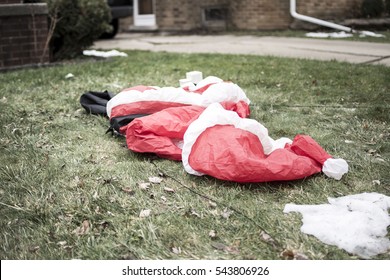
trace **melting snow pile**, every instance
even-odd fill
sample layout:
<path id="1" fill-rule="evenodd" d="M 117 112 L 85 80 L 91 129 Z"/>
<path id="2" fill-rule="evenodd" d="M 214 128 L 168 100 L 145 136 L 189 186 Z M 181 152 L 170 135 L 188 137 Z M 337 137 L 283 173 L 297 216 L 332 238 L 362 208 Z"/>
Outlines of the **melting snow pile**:
<path id="1" fill-rule="evenodd" d="M 311 32 L 304 34 L 307 36 L 305 37 L 318 38 L 347 38 L 355 36 L 351 33 L 347 33 L 343 31 L 340 32 L 333 32 L 329 33 L 323 32 Z M 381 37 L 385 37 L 385 35 L 376 33 L 369 31 L 359 31 L 359 37 L 375 37 L 379 38 Z"/>
<path id="2" fill-rule="evenodd" d="M 353 34 L 344 32 L 345 31 L 340 31 L 342 32 L 334 32 L 330 33 L 320 32 L 312 32 L 306 33 L 306 37 L 319 38 L 344 38 L 353 37 Z"/>
<path id="3" fill-rule="evenodd" d="M 361 31 L 359 36 L 362 37 L 367 37 L 365 36 L 374 37 L 381 38 L 386 37 L 385 35 L 376 33 L 369 31 Z"/>
<path id="4" fill-rule="evenodd" d="M 329 204 L 315 205 L 303 205 L 287 204 L 284 209 L 284 213 L 295 212 L 300 212 L 303 217 L 303 224 L 300 230 L 304 233 L 313 235 L 325 243 L 331 245 L 335 245 L 345 250 L 350 253 L 358 255 L 363 258 L 370 258 L 378 254 L 387 252 L 390 248 L 390 240 L 385 237 L 387 233 L 387 228 L 390 224 L 390 217 L 388 211 L 390 207 L 390 197 L 376 193 L 362 193 L 364 194 L 351 195 L 338 198 L 328 198 Z"/>
<path id="5" fill-rule="evenodd" d="M 83 55 L 89 56 L 104 57 L 104 58 L 120 56 L 125 57 L 129 56 L 126 53 L 117 51 L 117 50 L 104 51 L 90 50 L 84 50 L 83 53 Z"/>

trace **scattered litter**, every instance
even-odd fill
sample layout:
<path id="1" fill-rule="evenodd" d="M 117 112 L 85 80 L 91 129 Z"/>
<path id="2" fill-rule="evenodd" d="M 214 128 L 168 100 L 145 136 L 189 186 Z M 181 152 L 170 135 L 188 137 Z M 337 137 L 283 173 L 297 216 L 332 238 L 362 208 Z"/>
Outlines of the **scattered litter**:
<path id="1" fill-rule="evenodd" d="M 147 183 L 144 182 L 140 183 L 139 184 L 139 188 L 142 190 L 148 190 L 150 186 L 151 183 Z"/>
<path id="2" fill-rule="evenodd" d="M 317 38 L 347 38 L 355 36 L 351 33 L 347 33 L 343 31 L 339 32 L 333 32 L 329 33 L 323 32 L 310 32 L 305 34 L 306 37 Z M 371 31 L 358 31 L 359 35 L 359 37 L 374 37 L 381 38 L 386 37 L 385 35 L 376 33 Z"/>
<path id="3" fill-rule="evenodd" d="M 374 180 L 372 181 L 373 185 L 380 185 L 381 184 L 380 180 Z"/>
<path id="4" fill-rule="evenodd" d="M 225 208 L 221 214 L 222 217 L 226 219 L 228 219 L 231 215 L 232 213 L 233 215 L 233 211 L 231 211 L 226 208 Z"/>
<path id="5" fill-rule="evenodd" d="M 158 177 L 149 177 L 148 179 L 150 183 L 159 184 L 161 183 L 163 179 L 162 179 Z"/>
<path id="6" fill-rule="evenodd" d="M 217 236 L 216 231 L 214 230 L 210 230 L 209 234 L 208 234 L 211 239 L 215 239 Z"/>
<path id="7" fill-rule="evenodd" d="M 343 141 L 347 144 L 352 144 L 355 142 L 350 140 L 348 140 Z"/>
<path id="8" fill-rule="evenodd" d="M 284 213 L 296 212 L 300 212 L 303 216 L 302 220 L 303 224 L 300 230 L 304 233 L 313 235 L 325 243 L 330 245 L 334 245 L 351 253 L 367 259 L 379 254 L 387 252 L 390 248 L 390 240 L 386 238 L 387 232 L 387 228 L 390 224 L 390 217 L 388 211 L 390 207 L 390 197 L 377 193 L 361 193 L 363 194 L 352 195 L 336 198 L 328 198 L 329 204 L 313 205 L 303 205 L 287 204 L 284 209 Z"/>
<path id="9" fill-rule="evenodd" d="M 173 247 L 172 250 L 173 253 L 176 254 L 181 254 L 181 248 L 179 247 Z"/>
<path id="10" fill-rule="evenodd" d="M 169 193 L 175 193 L 175 190 L 171 188 L 167 187 L 164 187 L 164 191 L 168 192 Z"/>
<path id="11" fill-rule="evenodd" d="M 340 31 L 342 32 L 334 32 L 330 33 L 320 32 L 312 32 L 306 33 L 306 37 L 317 38 L 344 38 L 353 37 L 353 34 L 344 32 L 345 31 Z"/>
<path id="12" fill-rule="evenodd" d="M 375 32 L 367 31 L 359 31 L 359 35 L 360 33 L 359 37 L 367 37 L 365 36 L 371 37 L 382 38 L 386 37 L 385 35 L 376 33 Z"/>
<path id="13" fill-rule="evenodd" d="M 218 205 L 214 202 L 209 200 L 208 203 L 209 207 L 212 208 L 216 208 L 217 206 Z"/>
<path id="14" fill-rule="evenodd" d="M 115 217 L 114 216 L 116 215 L 112 213 L 113 212 L 107 211 L 107 215 Z"/>
<path id="15" fill-rule="evenodd" d="M 84 50 L 83 53 L 83 55 L 89 56 L 104 57 L 104 58 L 120 56 L 122 57 L 126 57 L 128 56 L 126 53 L 117 51 L 117 50 L 104 51 L 90 50 Z"/>
<path id="16" fill-rule="evenodd" d="M 71 79 L 75 77 L 72 73 L 68 73 L 65 77 L 65 79 Z"/>
<path id="17" fill-rule="evenodd" d="M 145 209 L 147 210 L 142 210 L 139 215 L 140 218 L 145 218 L 150 216 L 151 212 L 151 210 L 149 209 Z"/>

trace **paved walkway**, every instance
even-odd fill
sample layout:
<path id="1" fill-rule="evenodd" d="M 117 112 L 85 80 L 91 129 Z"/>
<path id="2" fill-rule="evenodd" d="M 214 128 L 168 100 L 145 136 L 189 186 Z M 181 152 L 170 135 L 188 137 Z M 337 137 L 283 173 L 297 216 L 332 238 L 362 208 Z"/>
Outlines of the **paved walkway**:
<path id="1" fill-rule="evenodd" d="M 228 35 L 209 35 L 205 36 L 197 35 L 183 35 L 171 36 L 137 33 L 123 33 L 118 35 L 113 39 L 96 41 L 93 48 L 106 49 L 139 50 L 162 51 L 184 53 L 214 53 L 264 55 L 322 60 L 335 60 L 353 63 L 359 63 L 382 64 L 390 66 L 390 44 L 359 42 L 340 40 L 331 40 L 304 38 L 270 37 L 242 36 Z"/>

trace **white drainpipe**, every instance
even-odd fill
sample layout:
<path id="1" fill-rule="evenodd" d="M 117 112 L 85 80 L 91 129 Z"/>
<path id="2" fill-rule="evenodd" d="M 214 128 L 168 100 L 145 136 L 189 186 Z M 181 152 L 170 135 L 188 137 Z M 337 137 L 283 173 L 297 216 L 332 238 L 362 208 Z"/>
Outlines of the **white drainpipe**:
<path id="1" fill-rule="evenodd" d="M 291 16 L 297 19 L 328 27 L 352 33 L 357 32 L 351 28 L 341 25 L 319 19 L 312 17 L 299 14 L 296 11 L 296 0 L 290 0 L 290 12 Z"/>

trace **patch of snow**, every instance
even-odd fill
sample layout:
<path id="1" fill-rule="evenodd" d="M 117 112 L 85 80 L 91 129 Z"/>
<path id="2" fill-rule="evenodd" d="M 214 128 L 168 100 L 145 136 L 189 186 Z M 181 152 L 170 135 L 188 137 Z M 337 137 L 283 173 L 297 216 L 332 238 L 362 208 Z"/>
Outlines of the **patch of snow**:
<path id="1" fill-rule="evenodd" d="M 361 31 L 358 33 L 360 33 L 359 37 L 365 37 L 367 36 L 372 37 L 376 37 L 378 38 L 383 37 L 381 38 L 386 37 L 385 35 L 376 33 L 369 31 Z"/>
<path id="2" fill-rule="evenodd" d="M 351 33 L 347 33 L 343 31 L 340 32 L 333 32 L 329 33 L 323 32 L 311 32 L 304 34 L 307 36 L 305 37 L 318 38 L 347 38 L 355 36 Z M 358 31 L 359 35 L 359 37 L 374 37 L 381 38 L 386 37 L 385 35 L 377 33 L 370 31 Z"/>
<path id="3" fill-rule="evenodd" d="M 68 73 L 65 77 L 66 79 L 70 79 L 74 78 L 74 75 L 72 73 Z"/>
<path id="4" fill-rule="evenodd" d="M 306 37 L 317 38 L 344 38 L 353 37 L 353 34 L 344 32 L 345 31 L 340 31 L 342 32 L 334 32 L 330 33 L 320 32 L 312 32 L 306 33 Z"/>
<path id="5" fill-rule="evenodd" d="M 324 243 L 337 246 L 342 249 L 366 259 L 382 253 L 386 253 L 390 248 L 390 240 L 386 238 L 387 228 L 390 224 L 390 217 L 388 211 L 390 207 L 390 197 L 377 193 L 361 193 L 363 194 L 352 195 L 336 198 L 328 198 L 329 204 L 313 205 L 303 205 L 287 204 L 284 209 L 284 213 L 297 212 L 301 213 L 303 217 L 301 231 L 304 233 L 313 235 Z"/>
<path id="6" fill-rule="evenodd" d="M 83 53 L 83 55 L 90 56 L 104 57 L 105 58 L 119 56 L 123 57 L 127 57 L 128 56 L 126 53 L 117 51 L 117 50 L 104 51 L 90 50 L 84 50 Z"/>

